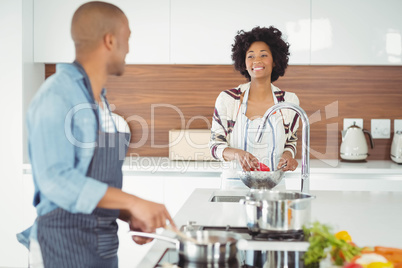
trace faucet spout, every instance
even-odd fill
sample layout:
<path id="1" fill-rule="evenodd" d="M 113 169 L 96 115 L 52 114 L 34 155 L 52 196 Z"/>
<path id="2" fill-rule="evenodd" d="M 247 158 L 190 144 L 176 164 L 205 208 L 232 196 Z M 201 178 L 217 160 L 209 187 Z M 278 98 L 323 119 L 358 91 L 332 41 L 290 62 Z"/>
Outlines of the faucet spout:
<path id="1" fill-rule="evenodd" d="M 309 120 L 306 113 L 300 106 L 290 103 L 285 102 L 281 102 L 276 104 L 267 110 L 263 117 L 262 123 L 258 128 L 256 137 L 255 142 L 260 143 L 262 138 L 263 132 L 269 119 L 274 112 L 281 109 L 290 109 L 294 111 L 298 114 L 302 121 L 303 128 L 302 129 L 302 157 L 301 180 L 301 192 L 305 193 L 309 193 L 310 175 L 310 158 L 309 154 L 310 148 L 310 127 Z M 272 124 L 269 124 L 273 132 L 274 131 Z"/>

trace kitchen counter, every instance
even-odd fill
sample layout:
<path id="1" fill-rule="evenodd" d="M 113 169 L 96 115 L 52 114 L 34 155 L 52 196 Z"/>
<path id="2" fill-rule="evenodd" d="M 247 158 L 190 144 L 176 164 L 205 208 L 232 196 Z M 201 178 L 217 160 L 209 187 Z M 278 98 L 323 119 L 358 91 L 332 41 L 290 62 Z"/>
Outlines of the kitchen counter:
<path id="1" fill-rule="evenodd" d="M 213 173 L 220 174 L 222 170 L 222 163 L 217 161 L 187 161 L 171 160 L 167 157 L 126 157 L 123 166 L 123 170 L 124 174 L 138 174 L 138 172 L 145 174 L 156 174 L 159 172 L 171 172 L 185 174 L 183 173 L 190 172 Z M 365 162 L 346 162 L 336 159 L 325 159 L 321 160 L 317 159 L 311 159 L 310 164 L 311 174 L 318 173 L 334 174 L 335 173 L 347 173 L 354 174 L 358 173 L 375 174 L 393 174 L 402 175 L 402 166 L 395 163 L 390 160 L 372 160 Z M 31 164 L 23 164 L 22 168 L 23 168 L 25 174 L 31 174 Z M 301 168 L 301 161 L 298 159 L 299 166 L 293 173 L 300 174 Z"/>
<path id="2" fill-rule="evenodd" d="M 311 194 L 315 195 L 316 199 L 312 201 L 311 216 L 312 221 L 319 221 L 333 226 L 334 231 L 347 230 L 351 235 L 355 243 L 360 246 L 373 246 L 377 245 L 402 248 L 402 228 L 399 227 L 402 220 L 402 213 L 400 213 L 400 209 L 402 202 L 402 192 L 364 192 L 342 191 L 311 191 Z M 218 189 L 196 189 L 184 205 L 176 215 L 174 219 L 177 226 L 185 225 L 189 221 L 195 221 L 198 225 L 221 226 L 231 225 L 232 226 L 246 226 L 246 220 L 242 205 L 238 203 L 227 203 L 209 202 L 214 195 L 237 195 L 242 196 L 246 194 L 246 190 L 223 191 Z M 167 248 L 173 246 L 167 242 L 159 241 L 154 241 L 152 246 L 146 256 L 140 263 L 138 267 L 145 268 L 154 266 Z M 175 236 L 165 231 L 163 235 Z"/>
<path id="3" fill-rule="evenodd" d="M 375 160 L 364 162 L 345 162 L 335 159 L 331 160 L 325 159 L 324 160 L 312 159 L 310 162 L 310 190 L 338 191 L 398 191 L 402 192 L 402 166 L 395 163 L 390 160 Z M 222 163 L 215 161 L 183 161 L 171 160 L 166 157 L 126 157 L 123 166 L 123 175 L 127 177 L 133 176 L 146 178 L 147 177 L 177 178 L 200 177 L 214 179 L 220 185 L 220 175 L 222 171 Z M 282 183 L 286 185 L 286 189 L 291 190 L 300 190 L 301 165 L 299 160 L 299 166 L 294 172 L 286 172 Z M 29 164 L 24 164 L 24 174 L 31 174 L 31 168 Z"/>
<path id="4" fill-rule="evenodd" d="M 312 159 L 310 162 L 310 190 L 351 191 L 402 191 L 402 166 L 395 163 L 390 160 L 384 161 L 350 162 L 344 162 L 336 159 L 330 160 L 324 160 Z M 127 157 L 123 166 L 123 174 L 128 175 L 155 176 L 173 176 L 178 177 L 189 176 L 212 177 L 219 178 L 222 171 L 222 163 L 215 161 L 173 161 L 162 157 Z M 286 185 L 286 189 L 291 190 L 300 190 L 301 164 L 299 160 L 299 166 L 294 172 L 286 172 L 282 183 Z"/>
<path id="5" fill-rule="evenodd" d="M 132 172 L 157 172 L 161 171 L 178 172 L 212 172 L 221 173 L 222 167 L 222 162 L 214 161 L 185 161 L 171 160 L 166 157 L 126 157 L 123 167 L 123 171 L 127 173 Z M 377 173 L 398 174 L 402 175 L 402 166 L 395 163 L 390 160 L 375 160 L 364 162 L 346 162 L 336 159 L 326 159 L 322 160 L 316 159 L 310 159 L 310 168 L 312 173 Z M 301 161 L 298 159 L 299 166 L 294 173 L 300 174 L 301 166 Z"/>

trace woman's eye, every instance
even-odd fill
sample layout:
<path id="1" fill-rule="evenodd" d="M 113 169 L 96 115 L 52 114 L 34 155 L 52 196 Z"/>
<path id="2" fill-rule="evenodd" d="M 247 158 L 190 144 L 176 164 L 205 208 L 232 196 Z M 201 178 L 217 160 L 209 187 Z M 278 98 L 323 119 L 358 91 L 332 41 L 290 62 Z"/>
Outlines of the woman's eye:
<path id="1" fill-rule="evenodd" d="M 266 54 L 262 55 L 260 56 L 262 57 L 268 57 L 268 55 L 264 55 Z"/>
<path id="2" fill-rule="evenodd" d="M 246 57 L 248 58 L 253 58 L 254 56 L 253 55 L 249 55 L 249 56 Z"/>

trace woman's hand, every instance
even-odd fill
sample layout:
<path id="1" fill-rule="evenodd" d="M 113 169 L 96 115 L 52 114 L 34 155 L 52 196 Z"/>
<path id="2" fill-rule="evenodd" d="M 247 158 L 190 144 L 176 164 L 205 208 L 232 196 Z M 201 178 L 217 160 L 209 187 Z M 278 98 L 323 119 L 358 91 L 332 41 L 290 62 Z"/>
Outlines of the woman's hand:
<path id="1" fill-rule="evenodd" d="M 224 159 L 228 161 L 233 160 L 237 160 L 240 164 L 242 168 L 244 171 L 248 171 L 257 170 L 259 167 L 259 161 L 255 156 L 248 152 L 240 149 L 237 149 L 228 147 L 224 150 L 223 155 Z"/>
<path id="2" fill-rule="evenodd" d="M 280 159 L 278 164 L 277 169 L 281 168 L 282 166 L 286 164 L 286 166 L 281 170 L 286 171 L 293 171 L 297 168 L 298 164 L 298 162 L 293 158 L 291 153 L 289 151 L 285 151 Z"/>

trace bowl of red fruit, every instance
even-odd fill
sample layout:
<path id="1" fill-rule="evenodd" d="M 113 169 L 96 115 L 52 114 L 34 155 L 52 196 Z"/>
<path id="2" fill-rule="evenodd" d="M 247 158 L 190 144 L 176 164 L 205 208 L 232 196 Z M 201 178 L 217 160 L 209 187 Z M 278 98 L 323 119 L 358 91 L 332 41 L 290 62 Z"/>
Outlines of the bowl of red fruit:
<path id="1" fill-rule="evenodd" d="M 284 171 L 282 169 L 278 169 L 272 172 L 269 167 L 264 164 L 260 162 L 258 170 L 248 171 L 238 171 L 238 175 L 242 182 L 247 186 L 252 189 L 271 189 L 278 185 L 281 181 L 284 175 Z"/>

